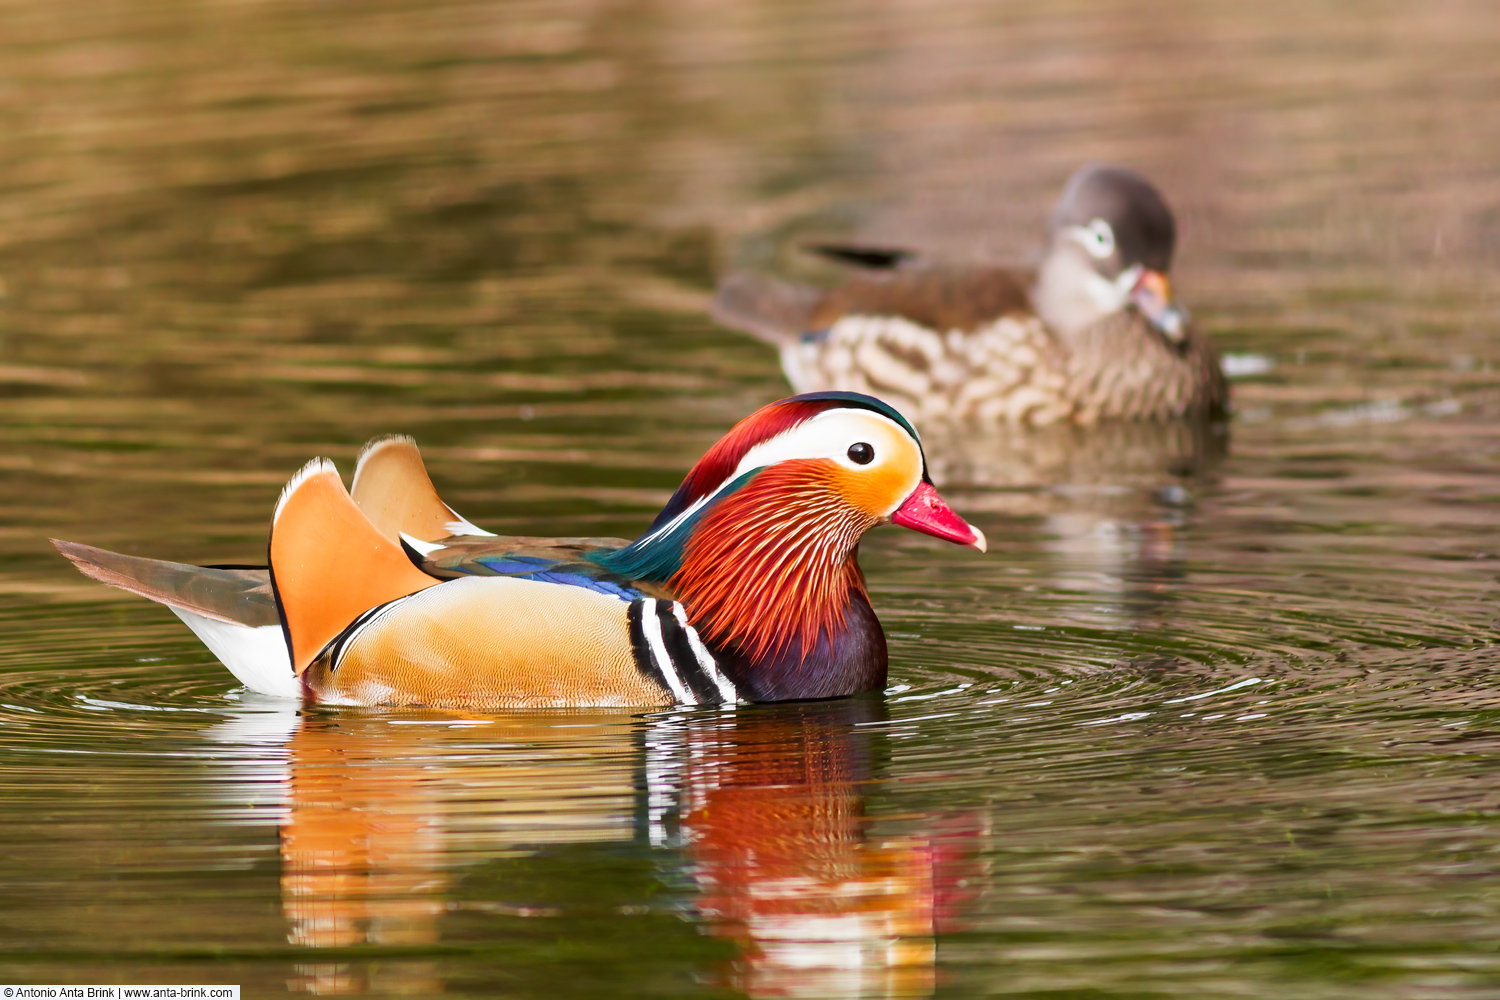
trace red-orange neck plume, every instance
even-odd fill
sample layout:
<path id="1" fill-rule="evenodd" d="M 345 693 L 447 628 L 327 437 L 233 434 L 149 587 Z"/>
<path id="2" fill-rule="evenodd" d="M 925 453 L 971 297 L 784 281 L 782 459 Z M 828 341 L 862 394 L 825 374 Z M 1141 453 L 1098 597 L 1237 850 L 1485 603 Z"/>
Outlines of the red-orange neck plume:
<path id="1" fill-rule="evenodd" d="M 705 516 L 684 547 L 682 565 L 670 581 L 691 618 L 710 643 L 744 662 L 747 672 L 768 683 L 789 684 L 799 691 L 811 684 L 802 697 L 829 696 L 817 689 L 820 675 L 836 660 L 845 666 L 851 657 L 865 660 L 860 676 L 885 672 L 885 644 L 872 614 L 856 557 L 858 539 L 880 520 L 844 501 L 838 489 L 839 471 L 824 460 L 786 461 L 761 471 L 746 485 L 723 499 Z"/>

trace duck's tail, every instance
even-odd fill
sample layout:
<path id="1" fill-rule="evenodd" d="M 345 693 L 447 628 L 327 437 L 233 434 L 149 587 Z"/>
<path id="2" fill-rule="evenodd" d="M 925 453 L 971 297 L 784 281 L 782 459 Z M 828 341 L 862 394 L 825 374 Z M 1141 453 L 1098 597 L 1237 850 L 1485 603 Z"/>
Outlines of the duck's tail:
<path id="1" fill-rule="evenodd" d="M 766 342 L 779 347 L 791 342 L 808 330 L 808 323 L 824 293 L 816 289 L 784 282 L 762 275 L 745 272 L 736 272 L 725 277 L 719 284 L 711 309 L 712 317 L 723 325 L 749 333 Z"/>
<path id="2" fill-rule="evenodd" d="M 393 436 L 372 440 L 362 452 L 354 486 L 358 503 L 346 492 L 331 462 L 319 458 L 302 468 L 284 490 L 273 521 L 270 567 L 205 567 L 122 554 L 83 544 L 53 539 L 53 545 L 87 576 L 170 607 L 245 686 L 268 695 L 299 697 L 299 675 L 326 644 L 366 611 L 439 582 L 416 568 L 402 547 L 402 536 L 429 541 L 455 535 L 488 535 L 449 509 L 437 496 L 411 438 Z"/>
<path id="3" fill-rule="evenodd" d="M 87 576 L 170 607 L 242 684 L 261 693 L 283 697 L 297 697 L 301 689 L 293 672 L 267 569 L 251 567 L 204 567 L 127 555 L 73 542 L 52 539 L 53 545 Z"/>

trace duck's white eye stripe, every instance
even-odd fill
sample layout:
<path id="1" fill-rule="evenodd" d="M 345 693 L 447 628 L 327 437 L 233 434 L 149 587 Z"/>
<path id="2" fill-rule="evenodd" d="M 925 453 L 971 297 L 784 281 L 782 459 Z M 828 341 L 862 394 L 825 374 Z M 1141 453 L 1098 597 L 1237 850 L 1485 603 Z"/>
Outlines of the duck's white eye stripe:
<path id="1" fill-rule="evenodd" d="M 1090 255 L 1097 259 L 1105 259 L 1114 253 L 1116 246 L 1115 236 L 1109 223 L 1101 218 L 1095 218 L 1085 226 L 1075 227 L 1074 234 Z"/>
<path id="2" fill-rule="evenodd" d="M 839 408 L 825 411 L 790 429 L 750 449 L 742 459 L 730 480 L 753 468 L 770 465 L 790 459 L 825 458 L 851 465 L 850 442 L 876 442 L 888 437 L 904 438 L 916 443 L 911 433 L 886 416 L 871 411 Z"/>

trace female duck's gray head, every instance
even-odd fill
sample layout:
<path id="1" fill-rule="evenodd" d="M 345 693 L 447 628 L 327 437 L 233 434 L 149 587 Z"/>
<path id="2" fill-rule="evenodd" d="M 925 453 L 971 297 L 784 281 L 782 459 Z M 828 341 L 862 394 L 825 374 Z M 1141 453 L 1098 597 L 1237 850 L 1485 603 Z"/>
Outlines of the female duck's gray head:
<path id="1" fill-rule="evenodd" d="M 1142 175 L 1123 167 L 1092 164 L 1079 169 L 1070 180 L 1052 214 L 1049 250 L 1039 273 L 1035 296 L 1038 313 L 1059 334 L 1068 336 L 1105 317 L 1133 305 L 1170 343 L 1180 343 L 1186 334 L 1188 314 L 1172 301 L 1168 276 L 1176 235 L 1174 217 L 1156 189 Z"/>

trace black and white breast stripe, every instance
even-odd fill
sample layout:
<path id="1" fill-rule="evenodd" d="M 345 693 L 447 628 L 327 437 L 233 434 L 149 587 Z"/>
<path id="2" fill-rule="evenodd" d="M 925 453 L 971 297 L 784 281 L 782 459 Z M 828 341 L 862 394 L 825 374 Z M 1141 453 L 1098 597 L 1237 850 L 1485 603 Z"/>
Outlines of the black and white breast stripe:
<path id="1" fill-rule="evenodd" d="M 408 598 L 402 597 L 376 606 L 360 614 L 325 646 L 313 660 L 326 660 L 329 672 L 335 671 L 346 648 L 361 631 L 382 617 Z M 287 632 L 283 616 L 283 633 Z M 288 638 L 288 650 L 290 651 L 290 639 Z"/>
<path id="2" fill-rule="evenodd" d="M 716 662 L 696 631 L 688 622 L 682 605 L 678 602 L 645 598 L 631 603 L 628 613 L 629 632 L 638 669 L 672 694 L 676 702 L 683 705 L 732 704 L 740 701 L 740 695 L 732 681 L 720 671 Z"/>

